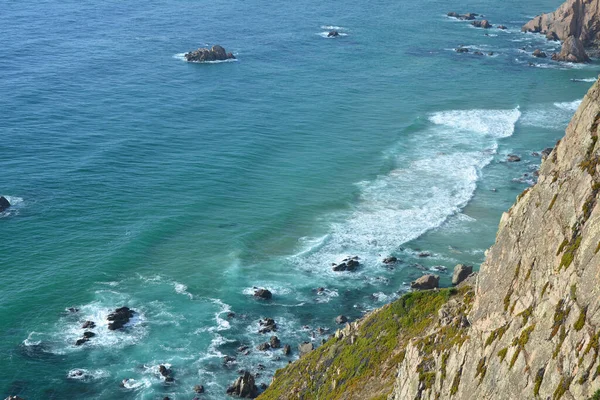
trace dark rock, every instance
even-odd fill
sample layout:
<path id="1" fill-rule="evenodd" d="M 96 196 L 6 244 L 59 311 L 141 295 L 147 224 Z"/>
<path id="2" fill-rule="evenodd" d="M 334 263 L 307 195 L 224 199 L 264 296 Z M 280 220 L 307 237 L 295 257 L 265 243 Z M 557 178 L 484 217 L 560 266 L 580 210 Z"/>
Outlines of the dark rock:
<path id="1" fill-rule="evenodd" d="M 272 336 L 269 343 L 271 348 L 276 349 L 281 347 L 281 343 L 277 336 Z"/>
<path id="2" fill-rule="evenodd" d="M 551 31 L 549 32 L 547 32 L 546 35 L 547 40 L 552 41 L 559 41 L 559 37 L 558 36 L 555 32 Z"/>
<path id="3" fill-rule="evenodd" d="M 341 261 L 343 262 L 333 266 L 332 270 L 338 272 L 345 271 L 355 271 L 360 265 L 359 259 L 358 255 L 353 257 L 348 257 Z"/>
<path id="4" fill-rule="evenodd" d="M 552 154 L 552 150 L 554 150 L 555 149 L 551 147 L 547 147 L 543 150 L 542 151 L 542 159 L 544 159 L 550 155 L 551 152 Z"/>
<path id="5" fill-rule="evenodd" d="M 166 376 L 168 377 L 165 377 L 165 382 L 170 383 L 174 382 L 176 380 L 172 377 L 170 376 Z"/>
<path id="6" fill-rule="evenodd" d="M 340 315 L 335 318 L 335 322 L 338 324 L 343 324 L 347 322 L 348 320 L 348 318 L 347 317 L 343 315 Z"/>
<path id="7" fill-rule="evenodd" d="M 431 253 L 427 252 L 420 252 L 418 255 L 418 257 L 423 258 L 430 257 L 431 255 Z"/>
<path id="8" fill-rule="evenodd" d="M 287 344 L 283 346 L 283 354 L 286 355 L 286 356 L 291 354 L 291 346 L 288 344 Z"/>
<path id="9" fill-rule="evenodd" d="M 270 349 L 271 347 L 269 343 L 265 342 L 265 343 L 260 344 L 257 346 L 257 350 L 262 351 L 266 351 Z"/>
<path id="10" fill-rule="evenodd" d="M 4 400 L 26 400 L 24 399 L 19 396 L 9 396 Z"/>
<path id="11" fill-rule="evenodd" d="M 264 320 L 260 320 L 258 324 L 262 327 L 259 329 L 259 333 L 266 333 L 273 332 L 277 331 L 277 326 L 275 321 L 271 318 L 265 318 Z"/>
<path id="12" fill-rule="evenodd" d="M 460 47 L 455 50 L 458 53 L 468 53 L 469 51 L 469 49 L 468 48 Z"/>
<path id="13" fill-rule="evenodd" d="M 110 330 L 116 330 L 121 328 L 130 321 L 130 319 L 134 316 L 135 312 L 127 307 L 122 307 L 117 309 L 112 313 L 107 316 L 107 320 L 109 321 L 108 328 Z"/>
<path id="14" fill-rule="evenodd" d="M 424 290 L 434 289 L 439 287 L 439 281 L 440 277 L 437 275 L 429 274 L 421 277 L 411 283 L 411 289 Z"/>
<path id="15" fill-rule="evenodd" d="M 388 257 L 387 257 L 381 261 L 385 264 L 393 264 L 397 262 L 399 260 L 396 257 L 392 256 Z"/>
<path id="16" fill-rule="evenodd" d="M 269 290 L 262 288 L 260 289 L 259 289 L 254 292 L 254 297 L 262 299 L 268 300 L 272 298 L 272 294 Z"/>
<path id="17" fill-rule="evenodd" d="M 263 390 L 263 391 L 267 389 L 268 388 L 267 384 L 263 382 L 264 383 L 262 383 L 259 385 L 261 390 Z"/>
<path id="18" fill-rule="evenodd" d="M 521 160 L 521 158 L 519 156 L 511 154 L 510 153 L 507 157 L 507 161 L 510 162 L 520 162 Z"/>
<path id="19" fill-rule="evenodd" d="M 478 15 L 479 14 L 472 13 L 468 13 L 466 14 L 460 15 L 459 19 L 460 18 L 462 20 L 474 20 Z"/>
<path id="20" fill-rule="evenodd" d="M 328 33 L 327 37 L 337 37 L 339 36 L 339 32 L 335 30 L 333 30 Z"/>
<path id="21" fill-rule="evenodd" d="M 166 378 L 166 377 L 170 376 L 170 375 L 172 371 L 165 366 L 163 365 L 159 365 L 159 371 L 160 375 Z"/>
<path id="22" fill-rule="evenodd" d="M 195 393 L 199 394 L 204 393 L 205 389 L 204 389 L 203 385 L 195 385 L 193 389 Z"/>
<path id="23" fill-rule="evenodd" d="M 493 52 L 490 52 L 489 51 L 488 56 L 492 56 L 496 53 Z"/>
<path id="24" fill-rule="evenodd" d="M 503 25 L 499 25 L 498 24 L 497 29 L 504 30 L 508 29 L 507 28 L 507 27 Z"/>
<path id="25" fill-rule="evenodd" d="M 243 345 L 239 347 L 238 346 L 237 351 L 242 353 L 243 352 L 244 352 L 249 349 L 249 346 L 245 345 Z"/>
<path id="26" fill-rule="evenodd" d="M 232 312 L 230 312 L 227 314 L 227 318 L 230 319 L 235 318 L 236 314 Z"/>
<path id="27" fill-rule="evenodd" d="M 92 321 L 85 321 L 81 327 L 83 329 L 92 329 L 96 327 L 96 324 Z"/>
<path id="28" fill-rule="evenodd" d="M 89 341 L 89 339 L 84 337 L 79 339 L 75 342 L 76 347 L 77 346 L 80 346 L 84 344 Z"/>
<path id="29" fill-rule="evenodd" d="M 456 18 L 460 18 L 460 14 L 459 14 L 455 12 L 450 12 L 446 14 L 448 15 L 446 16 Z"/>
<path id="30" fill-rule="evenodd" d="M 492 25 L 486 20 L 483 20 L 479 21 L 474 21 L 471 23 L 474 27 L 487 29 L 492 28 Z"/>
<path id="31" fill-rule="evenodd" d="M 0 196 L 0 212 L 2 212 L 9 208 L 11 205 L 9 201 L 3 196 Z"/>
<path id="32" fill-rule="evenodd" d="M 585 50 L 582 41 L 572 35 L 565 40 L 561 49 L 561 52 L 557 54 L 553 54 L 552 59 L 556 61 L 565 61 L 575 63 L 580 63 L 589 62 L 590 60 Z"/>
<path id="33" fill-rule="evenodd" d="M 72 307 L 68 307 L 70 308 L 67 308 L 67 311 L 71 313 L 75 313 L 79 312 L 79 308 Z M 2 198 L 4 198 L 3 196 Z"/>
<path id="34" fill-rule="evenodd" d="M 234 363 L 236 360 L 236 358 L 231 356 L 226 355 L 226 356 L 223 357 L 223 360 L 224 364 L 230 363 Z M 246 346 L 245 346 L 246 348 L 248 347 Z"/>
<path id="35" fill-rule="evenodd" d="M 455 266 L 452 279 L 452 283 L 453 285 L 457 285 L 466 279 L 473 271 L 473 267 L 462 264 L 460 264 Z"/>
<path id="36" fill-rule="evenodd" d="M 475 51 L 473 54 L 475 55 L 482 56 L 484 55 L 483 52 L 479 51 Z"/>
<path id="37" fill-rule="evenodd" d="M 539 49 L 537 49 L 531 54 L 535 57 L 540 58 L 546 58 L 547 56 L 547 54 Z"/>
<path id="38" fill-rule="evenodd" d="M 300 356 L 302 356 L 314 350 L 314 344 L 310 342 L 306 342 L 299 344 L 299 346 L 298 347 Z"/>
<path id="39" fill-rule="evenodd" d="M 447 267 L 440 265 L 436 266 L 434 266 L 433 265 L 432 270 L 439 272 L 445 272 L 447 271 Z"/>
<path id="40" fill-rule="evenodd" d="M 244 371 L 243 376 L 237 378 L 235 382 L 228 388 L 226 392 L 230 395 L 235 396 L 242 398 L 253 398 L 257 397 L 258 389 L 255 384 L 255 377 L 247 371 Z"/>
<path id="41" fill-rule="evenodd" d="M 97 335 L 95 333 L 90 331 L 87 331 L 83 333 L 83 337 L 88 339 L 93 337 Z"/>
<path id="42" fill-rule="evenodd" d="M 235 59 L 232 53 L 227 53 L 224 48 L 218 45 L 214 45 L 211 49 L 203 48 L 198 49 L 185 54 L 184 57 L 189 62 L 197 62 L 220 61 L 230 59 Z"/>

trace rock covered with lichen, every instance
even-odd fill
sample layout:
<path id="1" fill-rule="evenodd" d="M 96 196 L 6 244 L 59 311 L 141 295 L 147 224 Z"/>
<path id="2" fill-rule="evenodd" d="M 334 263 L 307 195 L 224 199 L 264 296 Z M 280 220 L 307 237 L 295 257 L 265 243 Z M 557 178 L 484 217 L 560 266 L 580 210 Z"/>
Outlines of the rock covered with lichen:
<path id="1" fill-rule="evenodd" d="M 589 91 L 568 127 L 565 136 L 543 162 L 537 184 L 520 195 L 511 209 L 502 216 L 495 244 L 489 251 L 478 275 L 470 277 L 457 288 L 411 293 L 336 332 L 333 338 L 300 360 L 277 372 L 271 385 L 260 399 L 287 399 L 308 398 L 331 399 L 589 399 L 600 389 L 600 205 L 600 145 L 598 141 L 600 122 L 600 87 L 597 82 Z"/>

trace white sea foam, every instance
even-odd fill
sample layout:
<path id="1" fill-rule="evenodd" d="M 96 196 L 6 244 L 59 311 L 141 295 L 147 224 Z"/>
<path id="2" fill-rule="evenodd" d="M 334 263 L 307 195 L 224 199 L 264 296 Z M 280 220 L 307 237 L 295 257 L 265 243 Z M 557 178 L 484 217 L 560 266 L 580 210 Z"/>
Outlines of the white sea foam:
<path id="1" fill-rule="evenodd" d="M 4 212 L 0 213 L 0 218 L 6 217 L 14 215 L 18 215 L 20 211 L 25 205 L 24 199 L 20 197 L 4 195 L 5 198 L 7 199 L 11 206 L 7 209 Z"/>
<path id="2" fill-rule="evenodd" d="M 195 298 L 194 297 L 192 294 L 187 291 L 187 286 L 181 283 L 175 282 L 173 282 L 173 285 L 176 293 L 185 295 L 191 299 Z"/>
<path id="3" fill-rule="evenodd" d="M 357 183 L 361 195 L 351 211 L 342 216 L 336 215 L 331 218 L 337 222 L 331 223 L 328 236 L 314 251 L 296 254 L 288 260 L 311 272 L 318 266 L 333 275 L 353 280 L 361 276 L 361 270 L 356 273 L 333 273 L 330 268 L 331 263 L 350 255 L 359 255 L 363 265 L 375 264 L 380 265 L 380 254 L 388 254 L 399 246 L 444 223 L 448 217 L 459 212 L 469 201 L 474 193 L 481 169 L 491 162 L 498 146 L 498 140 L 512 135 L 521 113 L 519 108 L 509 110 L 457 110 L 438 112 L 429 116 L 430 125 L 422 131 L 404 139 L 399 145 L 403 150 L 395 152 L 395 168 L 371 181 Z"/>
<path id="4" fill-rule="evenodd" d="M 595 82 L 599 79 L 596 77 L 592 78 L 579 78 L 581 79 L 576 78 L 570 79 L 574 82 L 585 82 L 590 83 Z"/>
<path id="5" fill-rule="evenodd" d="M 346 28 L 338 26 L 328 25 L 325 25 L 321 26 L 321 29 L 336 30 L 345 30 Z"/>
<path id="6" fill-rule="evenodd" d="M 67 376 L 68 379 L 75 380 L 85 381 L 102 379 L 110 376 L 110 373 L 108 371 L 100 369 L 91 371 L 86 369 L 82 369 L 76 368 L 68 371 Z"/>
<path id="7" fill-rule="evenodd" d="M 582 102 L 582 100 L 574 100 L 576 101 L 566 102 L 560 102 L 554 103 L 554 106 L 564 110 L 574 112 L 578 109 Z"/>

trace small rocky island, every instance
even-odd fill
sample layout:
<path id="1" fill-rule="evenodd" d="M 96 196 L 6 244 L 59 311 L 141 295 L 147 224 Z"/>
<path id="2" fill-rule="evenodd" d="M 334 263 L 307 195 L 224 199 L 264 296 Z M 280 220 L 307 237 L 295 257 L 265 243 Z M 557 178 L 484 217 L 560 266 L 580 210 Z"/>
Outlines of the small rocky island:
<path id="1" fill-rule="evenodd" d="M 195 62 L 199 63 L 204 62 L 223 61 L 237 58 L 230 52 L 228 53 L 221 45 L 215 45 L 211 48 L 199 48 L 195 50 L 189 52 L 184 55 L 186 61 L 191 62 Z"/>

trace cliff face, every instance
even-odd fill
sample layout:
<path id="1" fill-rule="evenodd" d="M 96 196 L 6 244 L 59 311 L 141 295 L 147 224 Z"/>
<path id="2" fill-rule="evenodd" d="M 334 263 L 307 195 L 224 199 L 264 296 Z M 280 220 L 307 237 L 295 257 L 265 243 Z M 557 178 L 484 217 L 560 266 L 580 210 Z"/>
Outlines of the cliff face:
<path id="1" fill-rule="evenodd" d="M 600 0 L 568 0 L 559 7 L 555 12 L 539 15 L 522 27 L 523 31 L 536 32 L 547 34 L 555 33 L 557 38 L 565 41 L 568 37 L 573 36 L 581 40 L 585 46 L 591 46 L 597 43 L 600 38 Z"/>
<path id="2" fill-rule="evenodd" d="M 590 90 L 567 128 L 566 135 L 542 165 L 538 183 L 519 197 L 516 204 L 502 216 L 496 242 L 489 252 L 477 278 L 455 289 L 410 294 L 350 325 L 318 349 L 277 373 L 272 384 L 261 399 L 447 399 L 588 399 L 600 386 L 600 208 L 597 204 L 600 196 L 600 146 L 597 142 L 600 123 L 600 87 L 597 82 Z"/>

